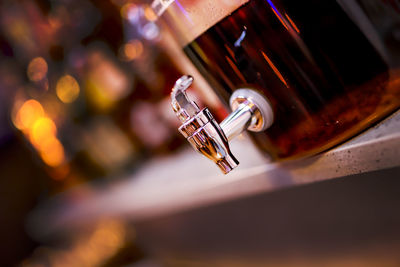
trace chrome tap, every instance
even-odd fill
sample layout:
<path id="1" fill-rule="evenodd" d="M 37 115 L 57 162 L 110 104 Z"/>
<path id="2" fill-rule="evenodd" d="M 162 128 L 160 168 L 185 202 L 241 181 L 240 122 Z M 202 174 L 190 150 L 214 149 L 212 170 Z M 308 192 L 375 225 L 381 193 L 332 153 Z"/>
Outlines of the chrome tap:
<path id="1" fill-rule="evenodd" d="M 236 90 L 232 95 L 230 99 L 230 104 L 233 112 L 219 124 L 216 121 L 208 108 L 200 110 L 196 103 L 189 100 L 186 91 L 193 82 L 193 77 L 185 75 L 176 81 L 171 93 L 171 103 L 175 113 L 182 123 L 179 130 L 192 146 L 197 151 L 214 161 L 225 175 L 238 166 L 239 162 L 230 151 L 229 142 L 231 140 L 247 129 L 251 131 L 258 132 L 266 130 L 273 122 L 273 112 L 269 103 L 262 95 L 251 89 L 244 88 Z"/>

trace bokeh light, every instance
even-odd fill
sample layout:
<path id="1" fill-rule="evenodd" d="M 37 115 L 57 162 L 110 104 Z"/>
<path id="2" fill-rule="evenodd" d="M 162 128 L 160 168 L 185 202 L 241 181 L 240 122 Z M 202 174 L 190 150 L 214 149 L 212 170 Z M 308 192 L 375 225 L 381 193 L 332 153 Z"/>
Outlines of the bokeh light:
<path id="1" fill-rule="evenodd" d="M 62 102 L 67 103 L 71 103 L 77 99 L 79 95 L 80 91 L 80 87 L 78 83 L 75 78 L 70 75 L 65 75 L 59 79 L 56 86 L 56 93 L 58 97 Z"/>
<path id="2" fill-rule="evenodd" d="M 52 167 L 56 167 L 60 165 L 64 162 L 65 158 L 64 149 L 62 145 L 58 139 L 54 137 L 53 137 L 46 140 L 42 143 L 40 145 L 39 150 L 42 160 L 48 165 Z"/>
<path id="3" fill-rule="evenodd" d="M 141 56 L 143 52 L 143 45 L 141 41 L 139 40 L 132 40 L 124 45 L 123 48 L 124 58 L 129 61 L 133 60 Z"/>
<path id="4" fill-rule="evenodd" d="M 154 11 L 150 6 L 146 6 L 148 7 L 145 7 L 144 12 L 144 16 L 145 16 L 147 20 L 152 21 L 156 21 L 158 17 L 157 18 L 157 14 Z"/>
<path id="5" fill-rule="evenodd" d="M 22 131 L 26 137 L 32 144 L 34 148 L 38 151 L 44 163 L 51 167 L 58 167 L 65 163 L 66 160 L 63 146 L 57 137 L 57 127 L 53 120 L 48 117 L 45 112 L 42 105 L 38 101 L 31 99 L 24 102 L 17 112 L 15 120 L 13 121 L 16 127 Z"/>
<path id="6" fill-rule="evenodd" d="M 37 57 L 33 59 L 32 59 L 28 66 L 27 73 L 28 77 L 31 81 L 36 82 L 43 80 L 46 76 L 47 75 L 48 67 L 47 62 L 41 57 Z"/>
<path id="7" fill-rule="evenodd" d="M 17 113 L 15 122 L 14 122 L 16 127 L 21 130 L 26 130 L 32 127 L 36 120 L 44 116 L 44 111 L 42 106 L 38 101 L 31 99 L 24 102 L 24 103 L 21 107 Z"/>
<path id="8" fill-rule="evenodd" d="M 123 18 L 128 19 L 134 17 L 139 17 L 139 14 L 136 12 L 139 12 L 139 10 L 135 4 L 131 3 L 127 3 L 123 5 L 120 10 L 120 13 Z M 138 15 L 135 15 L 136 14 Z"/>
<path id="9" fill-rule="evenodd" d="M 89 63 L 88 78 L 85 84 L 85 92 L 89 101 L 95 108 L 104 112 L 112 108 L 115 103 L 127 95 L 132 90 L 131 86 L 132 79 L 126 75 L 126 73 L 113 61 L 99 51 L 94 51 L 88 58 Z"/>
<path id="10" fill-rule="evenodd" d="M 53 138 L 57 135 L 57 130 L 56 126 L 52 120 L 46 117 L 41 117 L 43 118 L 40 118 L 34 123 L 30 133 L 30 138 L 31 142 L 36 146 L 34 147 L 39 147 L 49 139 Z"/>

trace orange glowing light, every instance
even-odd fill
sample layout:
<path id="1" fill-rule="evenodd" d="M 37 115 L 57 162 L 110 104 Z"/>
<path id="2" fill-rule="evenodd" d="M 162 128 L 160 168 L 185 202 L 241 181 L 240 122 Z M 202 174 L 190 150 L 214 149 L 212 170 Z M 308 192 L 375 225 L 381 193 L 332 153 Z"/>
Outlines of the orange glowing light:
<path id="1" fill-rule="evenodd" d="M 57 96 L 62 102 L 67 103 L 71 103 L 76 100 L 79 95 L 80 91 L 80 88 L 78 83 L 75 78 L 70 75 L 65 75 L 59 79 L 56 86 L 56 92 Z"/>
<path id="2" fill-rule="evenodd" d="M 300 33 L 300 31 L 296 25 L 289 16 L 285 13 L 285 15 L 291 25 L 297 33 Z"/>
<path id="3" fill-rule="evenodd" d="M 44 116 L 44 111 L 42 106 L 38 101 L 31 99 L 29 100 L 28 100 L 22 105 L 17 114 L 17 119 L 16 117 L 15 125 L 18 129 L 25 130 L 31 128 L 36 121 L 40 118 Z"/>
<path id="4" fill-rule="evenodd" d="M 125 44 L 123 50 L 124 56 L 128 61 L 133 60 L 141 56 L 143 52 L 143 45 L 141 41 L 137 40 L 133 40 Z"/>
<path id="5" fill-rule="evenodd" d="M 235 55 L 231 48 L 226 44 L 224 44 L 224 46 L 227 51 L 234 60 L 237 61 L 235 59 Z"/>
<path id="6" fill-rule="evenodd" d="M 57 129 L 56 126 L 52 120 L 46 117 L 42 117 L 37 120 L 36 121 L 33 125 L 30 133 L 30 137 L 31 141 L 35 147 L 39 148 L 42 147 L 42 144 L 46 143 L 46 140 L 50 139 L 55 137 L 57 133 Z"/>
<path id="7" fill-rule="evenodd" d="M 282 82 L 287 88 L 288 86 L 288 85 L 283 76 L 277 68 L 269 58 L 262 50 L 261 52 L 264 58 L 270 66 L 271 68 L 277 76 Z"/>
<path id="8" fill-rule="evenodd" d="M 35 100 L 31 99 L 24 102 L 22 106 L 18 109 L 15 120 L 13 120 L 16 127 L 21 130 L 34 147 L 39 153 L 44 163 L 53 168 L 61 166 L 66 162 L 64 148 L 56 136 L 57 134 L 57 128 L 53 120 L 47 117 L 41 104 Z"/>
<path id="9" fill-rule="evenodd" d="M 149 6 L 147 6 L 144 10 L 144 16 L 145 16 L 147 20 L 152 21 L 153 21 L 157 20 L 157 16 L 153 9 Z"/>
<path id="10" fill-rule="evenodd" d="M 281 23 L 286 29 L 287 30 L 289 30 L 287 23 L 282 19 L 282 15 L 280 13 L 276 13 L 278 12 L 273 8 L 271 6 L 271 9 L 275 15 Z"/>
<path id="11" fill-rule="evenodd" d="M 52 167 L 56 167 L 61 165 L 65 160 L 65 155 L 63 146 L 57 138 L 53 137 L 48 139 L 44 142 L 43 142 L 39 148 L 40 155 L 43 161 L 48 165 Z"/>
<path id="12" fill-rule="evenodd" d="M 16 100 L 13 106 L 11 116 L 13 125 L 18 129 L 22 130 L 24 128 L 21 121 L 20 120 L 19 111 L 24 102 L 23 100 L 17 99 Z"/>
<path id="13" fill-rule="evenodd" d="M 125 233 L 125 229 L 122 223 L 118 221 L 112 220 L 106 220 L 101 222 L 96 230 L 92 236 L 89 242 L 92 247 L 96 247 L 102 250 L 105 246 L 108 249 L 115 249 L 121 246 L 124 239 Z"/>
<path id="14" fill-rule="evenodd" d="M 36 82 L 40 81 L 47 76 L 48 66 L 44 58 L 40 57 L 35 57 L 37 58 L 32 59 L 28 66 L 27 72 L 28 78 L 32 81 Z"/>

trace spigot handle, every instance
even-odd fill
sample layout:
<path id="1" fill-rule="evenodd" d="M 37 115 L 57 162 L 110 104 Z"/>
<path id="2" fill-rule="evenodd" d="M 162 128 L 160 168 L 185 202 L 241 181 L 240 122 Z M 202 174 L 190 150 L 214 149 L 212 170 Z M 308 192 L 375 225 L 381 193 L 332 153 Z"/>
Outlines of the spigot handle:
<path id="1" fill-rule="evenodd" d="M 174 111 L 177 116 L 181 121 L 183 123 L 187 121 L 194 116 L 200 111 L 199 108 L 195 102 L 189 100 L 186 91 L 191 85 L 193 82 L 193 77 L 188 75 L 184 75 L 179 79 L 176 82 L 172 90 L 171 95 L 171 103 Z"/>

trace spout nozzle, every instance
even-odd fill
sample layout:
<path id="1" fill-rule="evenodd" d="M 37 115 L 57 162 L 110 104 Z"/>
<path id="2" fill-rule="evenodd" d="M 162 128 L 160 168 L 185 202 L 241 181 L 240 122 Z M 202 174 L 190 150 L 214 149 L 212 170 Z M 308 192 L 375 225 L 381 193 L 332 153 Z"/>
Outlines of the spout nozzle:
<path id="1" fill-rule="evenodd" d="M 195 117 L 179 128 L 180 132 L 185 136 L 194 149 L 217 164 L 224 174 L 229 172 L 238 166 L 239 162 L 237 160 L 232 154 L 230 150 L 228 141 L 224 133 L 207 108 L 205 108 L 198 113 Z"/>
<path id="2" fill-rule="evenodd" d="M 229 156 L 226 157 L 216 162 L 217 166 L 219 167 L 224 174 L 227 174 L 239 165 L 239 163 L 236 159 L 236 158 Z"/>

